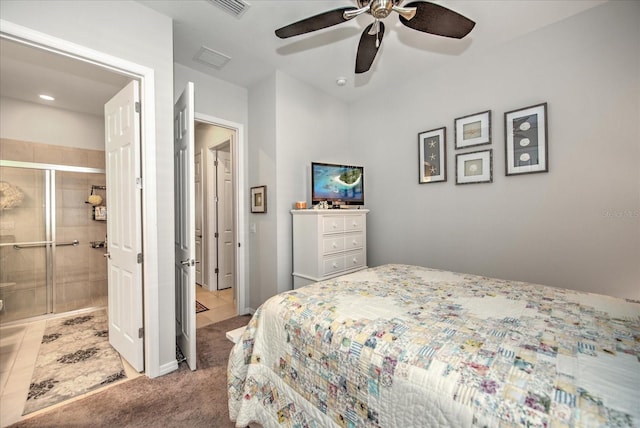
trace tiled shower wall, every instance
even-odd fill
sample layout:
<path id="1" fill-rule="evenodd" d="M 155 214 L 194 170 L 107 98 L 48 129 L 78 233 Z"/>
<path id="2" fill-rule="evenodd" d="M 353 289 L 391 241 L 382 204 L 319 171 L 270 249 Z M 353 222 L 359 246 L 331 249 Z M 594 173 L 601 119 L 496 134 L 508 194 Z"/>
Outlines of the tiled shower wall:
<path id="1" fill-rule="evenodd" d="M 104 254 L 107 248 L 91 248 L 90 242 L 106 240 L 106 221 L 93 221 L 93 207 L 85 202 L 90 194 L 92 185 L 105 186 L 105 174 L 96 174 L 56 171 L 56 242 L 61 243 L 79 240 L 79 246 L 58 246 L 55 253 L 54 312 L 58 313 L 94 306 L 107 306 L 107 263 Z M 0 250 L 0 298 L 4 303 L 4 310 L 0 312 L 0 322 L 7 322 L 46 313 L 45 252 L 41 247 L 16 250 L 11 246 L 2 246 Z M 26 195 L 21 206 L 0 211 L 0 243 L 43 241 L 44 217 L 44 202 L 41 181 L 42 173 L 32 170 L 1 167 L 0 180 L 15 185 Z M 98 168 L 105 169 L 105 156 L 103 151 L 80 149 L 12 140 L 0 139 L 0 159 L 7 160 Z M 95 190 L 103 199 L 106 206 L 106 190 Z"/>

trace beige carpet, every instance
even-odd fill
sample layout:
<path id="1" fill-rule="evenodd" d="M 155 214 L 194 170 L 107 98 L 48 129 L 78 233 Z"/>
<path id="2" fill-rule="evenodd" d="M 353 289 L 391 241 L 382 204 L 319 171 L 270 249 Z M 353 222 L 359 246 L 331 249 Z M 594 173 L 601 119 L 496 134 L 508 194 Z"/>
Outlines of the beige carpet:
<path id="1" fill-rule="evenodd" d="M 224 337 L 226 332 L 247 324 L 250 316 L 239 316 L 224 321 L 206 326 L 197 330 L 197 370 L 192 373 L 183 362 L 177 371 L 155 379 L 150 379 L 144 376 L 119 384 L 87 397 L 53 409 L 16 423 L 11 427 L 198 427 L 234 427 L 228 416 L 226 381 L 226 373 L 228 357 L 233 344 Z"/>

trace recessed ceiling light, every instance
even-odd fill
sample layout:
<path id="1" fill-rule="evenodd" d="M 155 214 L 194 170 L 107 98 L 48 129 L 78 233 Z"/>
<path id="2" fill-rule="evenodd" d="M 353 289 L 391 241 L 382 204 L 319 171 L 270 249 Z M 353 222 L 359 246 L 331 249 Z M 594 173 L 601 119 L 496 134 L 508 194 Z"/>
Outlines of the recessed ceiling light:
<path id="1" fill-rule="evenodd" d="M 47 101 L 53 101 L 56 99 L 52 96 L 44 94 L 40 94 L 39 97 L 40 98 Z"/>
<path id="2" fill-rule="evenodd" d="M 344 77 L 339 77 L 338 79 L 337 77 L 336 84 L 339 86 L 345 86 L 347 82 L 347 79 Z"/>

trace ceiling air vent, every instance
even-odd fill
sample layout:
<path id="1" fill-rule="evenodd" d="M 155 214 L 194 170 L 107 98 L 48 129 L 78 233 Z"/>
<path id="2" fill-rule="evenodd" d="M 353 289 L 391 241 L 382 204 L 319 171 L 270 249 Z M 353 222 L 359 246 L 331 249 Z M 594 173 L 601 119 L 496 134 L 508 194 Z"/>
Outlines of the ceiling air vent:
<path id="1" fill-rule="evenodd" d="M 244 1 L 240 0 L 206 0 L 210 3 L 213 4 L 222 9 L 228 13 L 236 17 L 236 18 L 240 18 L 246 11 L 250 5 Z"/>
<path id="2" fill-rule="evenodd" d="M 200 49 L 196 54 L 193 59 L 196 61 L 213 68 L 220 69 L 224 66 L 230 61 L 230 57 L 214 50 L 208 48 L 202 45 Z"/>

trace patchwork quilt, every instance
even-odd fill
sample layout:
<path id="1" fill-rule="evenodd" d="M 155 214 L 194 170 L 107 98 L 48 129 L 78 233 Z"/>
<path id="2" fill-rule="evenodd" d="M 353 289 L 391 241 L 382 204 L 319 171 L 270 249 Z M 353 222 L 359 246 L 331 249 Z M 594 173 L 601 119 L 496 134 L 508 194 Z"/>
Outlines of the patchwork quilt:
<path id="1" fill-rule="evenodd" d="M 640 302 L 525 283 L 404 265 L 384 265 L 283 293 L 268 300 L 257 310 L 239 342 L 232 349 L 228 367 L 229 414 L 239 428 L 255 422 L 268 427 L 640 427 Z"/>

